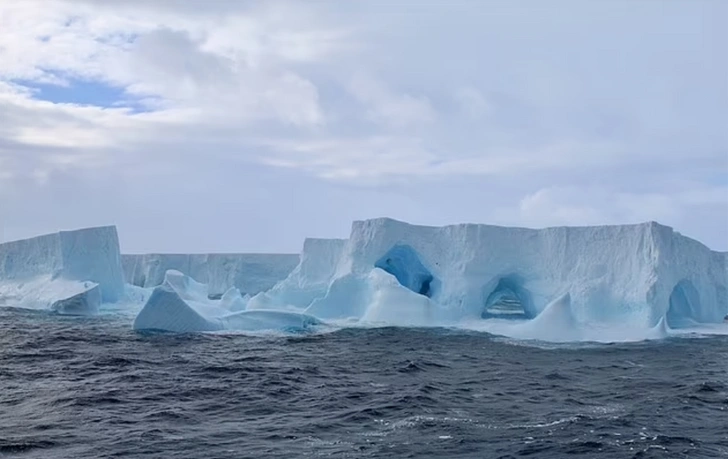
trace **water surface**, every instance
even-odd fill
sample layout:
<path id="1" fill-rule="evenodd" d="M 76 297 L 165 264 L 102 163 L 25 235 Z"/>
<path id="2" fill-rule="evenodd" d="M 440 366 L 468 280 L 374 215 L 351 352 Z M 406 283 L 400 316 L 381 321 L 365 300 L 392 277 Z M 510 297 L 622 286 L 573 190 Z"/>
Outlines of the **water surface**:
<path id="1" fill-rule="evenodd" d="M 131 317 L 116 314 L 86 319 L 0 308 L 0 457 L 37 458 L 270 458 L 317 457 L 410 458 L 567 458 L 728 458 L 728 337 L 680 338 L 629 344 L 540 345 L 458 330 L 386 328 L 345 330 L 302 336 L 256 336 L 208 334 L 185 335 L 139 334 L 130 330 Z"/>

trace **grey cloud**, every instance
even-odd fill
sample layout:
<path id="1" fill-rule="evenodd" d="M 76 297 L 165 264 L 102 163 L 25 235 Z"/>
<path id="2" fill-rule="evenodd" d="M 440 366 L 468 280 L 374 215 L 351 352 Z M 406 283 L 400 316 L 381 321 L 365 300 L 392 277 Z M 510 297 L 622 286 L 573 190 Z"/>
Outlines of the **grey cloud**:
<path id="1" fill-rule="evenodd" d="M 34 158 L 75 157 L 81 165 L 84 153 L 109 160 L 76 170 L 49 165 L 44 189 L 30 183 L 18 186 L 17 220 L 8 231 L 15 235 L 57 225 L 92 221 L 81 198 L 87 193 L 97 219 L 119 221 L 129 250 L 206 250 L 256 247 L 293 249 L 302 236 L 345 236 L 349 219 L 385 215 L 431 225 L 467 221 L 533 225 L 661 219 L 717 248 L 728 248 L 728 198 L 725 177 L 728 172 L 728 7 L 725 2 L 601 2 L 559 1 L 546 4 L 503 1 L 402 4 L 370 2 L 267 3 L 134 1 L 125 3 L 76 0 L 72 3 L 117 17 L 122 13 L 144 25 L 128 54 L 109 54 L 99 67 L 109 74 L 97 77 L 166 101 L 156 113 L 99 118 L 104 112 L 69 110 L 48 111 L 32 104 L 3 109 L 0 136 L 9 146 L 0 165 L 31 171 L 40 167 Z M 88 146 L 81 151 L 17 144 L 18 128 L 51 129 L 64 123 L 103 134 L 110 142 L 103 148 Z M 28 209 L 52 206 L 50 191 L 67 199 L 64 212 L 50 212 L 46 222 L 31 216 Z M 185 246 L 212 232 L 221 235 L 218 240 Z M 162 233 L 169 225 L 177 227 L 174 237 Z M 104 208 L 104 195 L 112 205 Z"/>

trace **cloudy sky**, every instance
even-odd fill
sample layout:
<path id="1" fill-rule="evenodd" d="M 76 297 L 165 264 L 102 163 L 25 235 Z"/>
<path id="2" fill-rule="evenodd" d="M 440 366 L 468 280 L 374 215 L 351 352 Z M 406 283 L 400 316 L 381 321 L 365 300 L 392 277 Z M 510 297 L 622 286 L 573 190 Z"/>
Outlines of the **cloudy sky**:
<path id="1" fill-rule="evenodd" d="M 352 220 L 384 215 L 426 225 L 468 222 L 540 227 L 660 221 L 719 250 L 728 250 L 728 3 L 722 0 L 454 1 L 261 2 L 229 0 L 5 0 L 0 3 L 0 240 L 10 240 L 63 229 L 116 223 L 124 251 L 299 251 L 304 236 L 346 237 Z"/>

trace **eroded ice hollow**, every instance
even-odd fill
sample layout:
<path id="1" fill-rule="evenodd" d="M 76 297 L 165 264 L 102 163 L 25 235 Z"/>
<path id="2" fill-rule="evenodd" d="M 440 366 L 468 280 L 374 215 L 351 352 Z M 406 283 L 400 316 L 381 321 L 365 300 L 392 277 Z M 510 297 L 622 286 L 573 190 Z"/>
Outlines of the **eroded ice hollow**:
<path id="1" fill-rule="evenodd" d="M 96 313 L 101 302 L 116 302 L 121 298 L 125 290 L 120 258 L 118 235 L 114 226 L 68 231 L 0 244 L 0 305 L 20 308 L 50 310 L 63 314 L 83 315 Z"/>
<path id="2" fill-rule="evenodd" d="M 354 222 L 349 240 L 306 240 L 298 268 L 267 292 L 254 296 L 248 304 L 247 309 L 279 309 L 300 310 L 323 319 L 349 319 L 404 325 L 445 325 L 464 320 L 485 319 L 538 319 L 548 307 L 558 308 L 559 313 L 540 317 L 567 317 L 575 324 L 611 324 L 650 329 L 668 324 L 672 329 L 698 323 L 721 323 L 728 312 L 728 254 L 711 250 L 702 244 L 655 222 L 630 225 L 529 229 L 470 224 L 436 227 L 418 226 L 383 218 Z"/>

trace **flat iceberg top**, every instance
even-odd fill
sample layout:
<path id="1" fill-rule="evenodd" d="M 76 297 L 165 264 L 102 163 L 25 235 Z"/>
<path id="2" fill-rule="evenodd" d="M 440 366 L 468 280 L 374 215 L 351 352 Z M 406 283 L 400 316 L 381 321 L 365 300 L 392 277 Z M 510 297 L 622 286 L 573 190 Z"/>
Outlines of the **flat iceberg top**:
<path id="1" fill-rule="evenodd" d="M 638 230 L 641 228 L 656 226 L 674 231 L 671 227 L 655 221 L 648 221 L 636 223 L 622 224 L 590 225 L 560 225 L 536 228 L 521 226 L 500 225 L 481 223 L 456 223 L 445 225 L 425 225 L 412 223 L 387 217 L 379 217 L 370 219 L 356 220 L 352 221 L 352 229 L 361 226 L 375 226 L 402 225 L 410 227 L 415 231 L 424 230 L 436 230 L 453 231 L 454 229 L 475 228 L 488 228 L 510 232 L 536 232 L 556 230 L 592 231 L 597 230 Z"/>
<path id="2" fill-rule="evenodd" d="M 518 234 L 522 235 L 544 233 L 598 234 L 627 234 L 631 232 L 639 233 L 646 231 L 652 231 L 668 233 L 678 238 L 683 238 L 701 246 L 718 255 L 728 257 L 728 251 L 715 251 L 696 240 L 681 234 L 669 226 L 653 221 L 625 224 L 593 225 L 566 225 L 535 228 L 477 223 L 461 223 L 438 226 L 415 224 L 387 217 L 381 217 L 372 219 L 356 220 L 352 223 L 352 233 L 387 227 L 393 228 L 400 227 L 407 227 L 410 232 L 426 232 L 430 231 L 456 233 L 461 233 L 471 231 L 492 232 L 494 234 Z"/>

